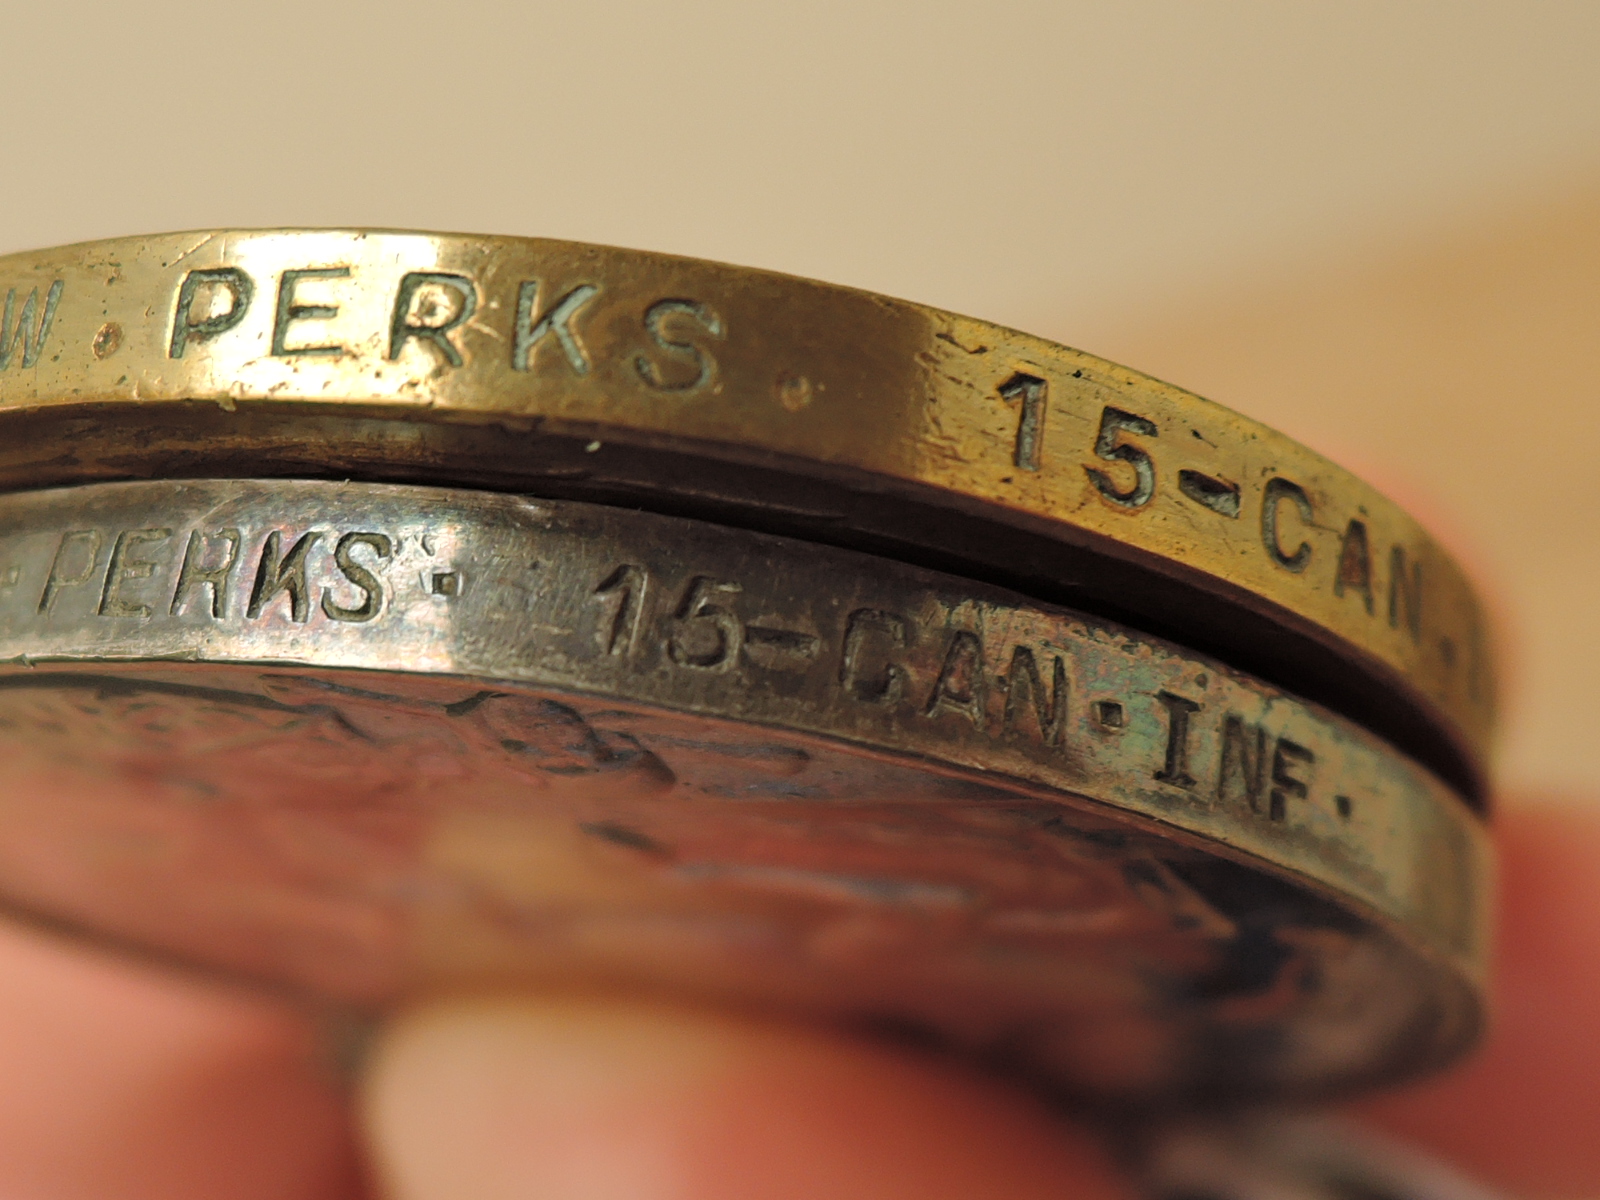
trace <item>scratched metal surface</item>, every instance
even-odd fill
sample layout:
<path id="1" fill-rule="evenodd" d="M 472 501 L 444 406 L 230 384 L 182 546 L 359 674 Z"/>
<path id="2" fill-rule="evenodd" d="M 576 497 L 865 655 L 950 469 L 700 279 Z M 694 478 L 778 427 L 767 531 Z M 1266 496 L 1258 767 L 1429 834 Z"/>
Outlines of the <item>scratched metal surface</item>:
<path id="1" fill-rule="evenodd" d="M 1438 781 L 1353 725 L 1178 648 L 997 591 L 846 551 L 588 504 L 384 485 L 236 481 L 97 485 L 0 500 L 0 731 L 11 781 L 0 800 L 0 891 L 17 907 L 119 940 L 357 1005 L 380 1005 L 417 989 L 519 979 L 600 980 L 912 1026 L 1098 1100 L 1333 1092 L 1431 1067 L 1465 1048 L 1478 1028 L 1488 861 L 1480 824 Z"/>

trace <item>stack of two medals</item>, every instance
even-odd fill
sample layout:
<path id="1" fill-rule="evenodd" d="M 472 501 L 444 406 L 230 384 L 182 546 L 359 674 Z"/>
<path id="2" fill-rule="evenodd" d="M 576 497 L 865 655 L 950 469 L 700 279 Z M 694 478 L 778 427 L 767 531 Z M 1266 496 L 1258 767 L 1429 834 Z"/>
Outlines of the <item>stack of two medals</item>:
<path id="1" fill-rule="evenodd" d="M 1199 398 L 1085 354 L 967 318 L 829 285 L 667 256 L 527 239 L 312 231 L 137 237 L 0 258 L 0 745 L 0 895 L 11 912 L 365 1013 L 435 989 L 581 983 L 907 1029 L 1102 1112 L 1338 1096 L 1436 1069 L 1473 1045 L 1482 1024 L 1488 859 L 1483 808 L 1492 687 L 1478 604 L 1458 567 L 1385 497 L 1290 440 Z"/>

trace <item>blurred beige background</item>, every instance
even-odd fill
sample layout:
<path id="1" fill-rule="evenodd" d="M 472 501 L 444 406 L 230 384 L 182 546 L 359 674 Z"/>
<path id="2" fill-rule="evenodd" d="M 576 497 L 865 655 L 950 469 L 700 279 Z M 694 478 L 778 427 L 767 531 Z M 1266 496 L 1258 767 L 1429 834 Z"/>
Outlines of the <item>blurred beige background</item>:
<path id="1" fill-rule="evenodd" d="M 1512 787 L 1590 788 L 1600 550 L 1600 5 L 1591 3 L 1247 2 L 730 3 L 280 2 L 251 5 L 0 0 L 0 251 L 121 233 L 227 224 L 371 224 L 541 234 L 642 246 L 776 268 L 898 294 L 1004 321 L 1120 359 L 1262 417 L 1374 476 L 1415 505 L 1472 560 L 1499 603 L 1512 664 L 1503 768 Z"/>

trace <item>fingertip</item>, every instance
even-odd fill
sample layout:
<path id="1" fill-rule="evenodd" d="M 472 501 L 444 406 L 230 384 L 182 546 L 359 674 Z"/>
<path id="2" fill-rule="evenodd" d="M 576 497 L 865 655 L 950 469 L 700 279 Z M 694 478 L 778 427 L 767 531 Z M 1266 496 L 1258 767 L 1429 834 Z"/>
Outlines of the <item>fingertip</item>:
<path id="1" fill-rule="evenodd" d="M 317 1032 L 301 1014 L 237 989 L 222 987 L 9 924 L 0 925 L 0 1195 L 174 1200 L 223 1195 L 239 1200 L 278 1198 L 330 1200 L 360 1194 L 359 1169 L 341 1093 L 324 1068 Z"/>
<path id="2" fill-rule="evenodd" d="M 1088 1135 L 1057 1120 L 1039 1104 L 933 1060 L 820 1030 L 770 1025 L 736 1017 L 621 1000 L 521 998 L 453 1000 L 422 1007 L 397 1019 L 380 1037 L 363 1087 L 364 1118 L 378 1173 L 394 1200 L 497 1199 L 535 1195 L 550 1200 L 680 1200 L 816 1200 L 912 1200 L 1002 1195 L 1014 1200 L 1068 1195 L 1105 1200 L 1126 1194 L 1104 1154 Z"/>
<path id="3" fill-rule="evenodd" d="M 1362 1105 L 1368 1119 L 1430 1148 L 1500 1188 L 1529 1197 L 1565 1197 L 1591 1194 L 1600 1188 L 1600 1144 L 1592 1135 L 1600 1119 L 1600 923 L 1594 918 L 1600 907 L 1600 808 L 1591 801 L 1522 801 L 1503 805 L 1495 818 L 1502 863 L 1501 931 L 1490 1037 L 1478 1056 L 1451 1073 Z"/>

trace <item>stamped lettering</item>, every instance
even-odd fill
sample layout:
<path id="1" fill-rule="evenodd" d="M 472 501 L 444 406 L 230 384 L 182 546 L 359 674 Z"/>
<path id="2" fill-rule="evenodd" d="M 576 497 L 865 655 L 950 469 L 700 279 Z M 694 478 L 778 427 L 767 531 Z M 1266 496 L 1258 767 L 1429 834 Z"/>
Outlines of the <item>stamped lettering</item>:
<path id="1" fill-rule="evenodd" d="M 247 618 L 260 618 L 272 600 L 283 591 L 289 595 L 291 620 L 303 624 L 309 619 L 311 605 L 310 586 L 307 577 L 307 556 L 322 536 L 317 530 L 304 534 L 286 554 L 282 553 L 282 535 L 277 529 L 267 534 L 246 611 Z"/>
<path id="2" fill-rule="evenodd" d="M 1192 789 L 1196 782 L 1189 770 L 1191 717 L 1200 711 L 1201 706 L 1194 701 L 1163 689 L 1155 696 L 1166 712 L 1167 732 L 1163 764 L 1153 775 L 1157 781 L 1181 788 Z"/>
<path id="3" fill-rule="evenodd" d="M 1374 609 L 1371 562 L 1366 525 L 1360 520 L 1352 519 L 1348 523 L 1341 541 L 1337 572 L 1334 583 L 1334 593 L 1340 597 L 1351 591 L 1361 595 L 1366 612 L 1371 614 Z"/>
<path id="4" fill-rule="evenodd" d="M 821 640 L 814 635 L 798 630 L 747 623 L 744 628 L 744 648 L 746 655 L 759 664 L 779 669 L 798 669 L 819 656 Z"/>
<path id="5" fill-rule="evenodd" d="M 273 613 L 273 600 L 285 596 L 289 619 L 303 625 L 317 613 L 340 624 L 366 624 L 382 615 L 391 590 L 384 576 L 399 547 L 391 534 L 361 529 L 325 534 L 317 529 L 300 535 L 286 551 L 284 533 L 271 529 L 261 540 L 252 586 L 240 612 L 235 609 L 237 577 L 245 546 L 255 540 L 237 527 L 175 529 L 169 526 L 115 530 L 89 529 L 67 531 L 57 540 L 36 609 L 43 616 L 58 611 L 67 595 L 83 597 L 69 606 L 76 613 L 149 622 L 156 617 L 258 620 Z M 438 572 L 434 579 L 458 581 L 456 572 Z"/>
<path id="6" fill-rule="evenodd" d="M 384 586 L 374 571 L 355 558 L 355 550 L 364 548 L 373 560 L 380 563 L 392 558 L 394 543 L 386 534 L 368 531 L 351 531 L 343 534 L 336 544 L 334 555 L 335 565 L 346 581 L 361 593 L 361 600 L 354 606 L 347 606 L 339 602 L 332 587 L 324 588 L 321 599 L 322 611 L 332 620 L 350 623 L 365 623 L 374 620 L 381 613 L 384 597 Z"/>
<path id="7" fill-rule="evenodd" d="M 1021 469 L 1034 472 L 1039 472 L 1049 389 L 1045 380 L 1035 375 L 1018 372 L 1000 386 L 999 393 L 1003 400 L 1019 405 L 1019 417 L 1013 457 L 1014 465 Z"/>
<path id="8" fill-rule="evenodd" d="M 1422 575 L 1420 563 L 1409 563 L 1404 548 L 1397 545 L 1392 548 L 1390 559 L 1390 584 L 1388 600 L 1388 620 L 1391 628 L 1407 630 L 1414 642 L 1420 640 L 1422 629 Z"/>
<path id="9" fill-rule="evenodd" d="M 1262 725 L 1246 722 L 1238 713 L 1228 713 L 1224 718 L 1215 795 L 1218 801 L 1225 803 L 1236 798 L 1242 799 L 1251 811 L 1260 812 L 1265 792 L 1268 755 L 1268 733 Z"/>
<path id="10" fill-rule="evenodd" d="M 1111 405 L 1102 407 L 1092 450 L 1095 458 L 1115 468 L 1086 463 L 1084 470 L 1098 495 L 1117 508 L 1133 511 L 1146 509 L 1156 497 L 1159 485 L 1154 457 L 1138 440 L 1160 437 L 1160 427 L 1148 417 Z M 1296 481 L 1273 475 L 1261 487 L 1260 543 L 1273 565 L 1292 574 L 1306 574 L 1315 553 L 1307 531 L 1318 523 L 1310 493 Z M 1049 383 L 1043 375 L 1016 370 L 996 390 L 1003 401 L 1017 406 L 1018 417 L 1010 465 L 1030 473 L 1041 470 L 1041 449 L 1049 421 Z M 1363 611 L 1380 619 L 1381 584 L 1375 564 L 1369 519 L 1365 515 L 1346 519 L 1331 582 L 1334 596 L 1358 595 Z M 1392 547 L 1387 609 L 1389 627 L 1407 632 L 1415 643 L 1423 642 L 1420 566 L 1404 544 Z M 1239 519 L 1247 504 L 1246 488 L 1231 480 L 1187 466 L 1176 470 L 1177 493 L 1194 503 L 1231 520 Z M 1440 655 L 1449 669 L 1452 647 L 1441 641 Z M 1195 438 L 1211 444 L 1198 430 L 1191 430 Z"/>
<path id="11" fill-rule="evenodd" d="M 1240 489 L 1238 485 L 1184 467 L 1178 473 L 1180 492 L 1190 499 L 1223 516 L 1235 519 L 1240 515 Z"/>
<path id="12" fill-rule="evenodd" d="M 177 402 L 362 414 L 420 422 L 501 420 L 521 438 L 558 413 L 597 453 L 581 464 L 604 473 L 632 460 L 641 488 L 701 451 L 727 463 L 721 486 L 781 506 L 758 467 L 778 452 L 800 474 L 922 498 L 862 509 L 861 544 L 938 546 L 915 505 L 948 505 L 1016 531 L 1003 539 L 967 541 L 961 557 L 1013 581 L 1031 574 L 1014 563 L 1055 543 L 1124 563 L 1082 584 L 1087 610 L 1136 614 L 1146 628 L 1182 633 L 1196 619 L 1215 629 L 1204 645 L 1328 700 L 1403 679 L 1407 690 L 1361 715 L 1469 792 L 1493 684 L 1471 590 L 1425 535 L 1380 497 L 1295 445 L 1166 386 L 1068 349 L 889 301 L 612 250 L 325 231 L 138 240 L 105 255 L 74 250 L 15 261 L 0 284 L 0 392 L 12 407 L 71 405 L 86 397 L 134 408 Z M 1074 652 L 964 609 L 943 625 L 891 595 L 851 592 L 824 609 L 760 591 L 758 564 L 677 561 L 618 543 L 630 558 L 585 558 L 563 607 L 550 600 L 549 576 L 515 594 L 543 631 L 580 627 L 584 651 L 620 679 L 733 677 L 742 688 L 892 707 L 892 716 L 855 707 L 853 721 L 939 727 L 940 737 L 988 737 L 1031 764 L 1126 752 L 1143 782 L 1166 761 L 1158 739 L 1184 727 L 1157 684 L 1123 691 L 1079 668 Z M 98 615 L 101 638 L 181 616 L 185 637 L 227 620 L 356 628 L 413 612 L 446 622 L 488 603 L 496 564 L 423 562 L 401 546 L 414 532 L 324 521 L 310 544 L 289 506 L 277 542 L 226 517 L 73 517 L 0 564 L 20 571 L 4 604 L 55 629 Z M 1205 692 L 1206 711 L 1189 718 L 1187 756 L 1160 781 L 1268 815 L 1274 787 L 1292 816 L 1300 799 L 1272 781 L 1275 760 L 1296 780 L 1313 776 L 1252 709 L 1231 733 L 1215 693 Z M 1301 631 L 1282 654 L 1249 653 L 1284 628 Z M 1204 615 L 1184 608 L 1185 579 L 1210 595 Z M 1169 696 L 1202 695 L 1190 677 L 1165 680 Z M 451 458 L 473 453 L 465 435 L 437 448 Z M 871 354 L 837 356 L 855 337 Z"/>
<path id="13" fill-rule="evenodd" d="M 240 268 L 225 267 L 190 271 L 184 277 L 179 289 L 175 307 L 168 353 L 171 359 L 182 359 L 190 344 L 209 341 L 237 327 L 244 319 L 253 301 L 255 286 L 253 279 Z"/>
<path id="14" fill-rule="evenodd" d="M 905 692 L 910 677 L 906 667 L 893 656 L 892 651 L 906 649 L 911 643 L 912 623 L 899 613 L 864 608 L 855 610 L 849 616 L 843 641 L 838 677 L 841 687 L 854 698 L 865 702 L 890 706 L 898 704 Z"/>
<path id="15" fill-rule="evenodd" d="M 348 266 L 308 268 L 284 271 L 280 278 L 270 354 L 277 357 L 316 357 L 339 356 L 345 353 L 345 348 L 337 344 L 289 345 L 289 330 L 293 323 L 303 321 L 326 321 L 337 317 L 340 310 L 336 305 L 299 303 L 296 292 L 303 281 L 329 280 L 348 278 L 352 272 Z"/>
<path id="16" fill-rule="evenodd" d="M 3 308 L 0 312 L 0 370 L 4 370 L 20 359 L 20 367 L 31 368 L 37 364 L 50 333 L 64 288 L 63 280 L 55 280 L 49 285 L 41 306 L 38 288 L 32 288 L 18 309 L 17 288 L 7 289 Z"/>
<path id="17" fill-rule="evenodd" d="M 315 528 L 201 497 L 187 521 L 153 503 L 138 524 L 16 533 L 29 548 L 13 561 L 27 589 L 0 607 L 0 630 L 37 623 L 31 637 L 65 636 L 93 626 L 96 654 L 118 637 L 151 636 L 163 656 L 205 659 L 229 619 L 265 657 L 325 646 L 334 663 L 393 661 L 474 630 L 484 663 L 503 653 L 506 681 L 532 677 L 553 663 L 560 687 L 631 695 L 742 721 L 871 741 L 912 756 L 957 751 L 955 761 L 993 771 L 997 785 L 1103 786 L 1165 820 L 1195 819 L 1202 834 L 1223 820 L 1266 837 L 1361 837 L 1356 812 L 1383 811 L 1385 776 L 1350 770 L 1351 742 L 1316 716 L 1147 639 L 1125 642 L 1078 618 L 1066 620 L 1004 598 L 897 581 L 890 566 L 840 579 L 863 603 L 840 605 L 836 594 L 796 589 L 794 568 L 773 545 L 720 557 L 658 540 L 649 516 L 635 539 L 584 522 L 562 523 L 558 505 L 536 532 L 511 522 L 458 520 L 449 513 L 399 512 L 393 525 L 337 520 L 328 507 L 283 505 L 323 513 Z M 1345 593 L 1386 586 L 1351 564 L 1369 561 L 1371 533 L 1345 525 Z M 1403 629 L 1420 601 L 1419 575 L 1405 560 L 1391 604 Z M 538 590 L 517 584 L 536 552 L 544 570 Z M 431 600 L 460 597 L 467 574 L 483 582 L 462 603 L 443 606 Z M 237 525 L 205 519 L 223 510 Z"/>
<path id="18" fill-rule="evenodd" d="M 1154 465 L 1149 453 L 1134 443 L 1124 440 L 1124 434 L 1155 438 L 1160 431 L 1151 420 L 1107 405 L 1103 410 L 1094 448 L 1097 457 L 1107 462 L 1124 464 L 1131 469 L 1131 483 L 1122 487 L 1110 474 L 1095 467 L 1084 468 L 1101 496 L 1116 506 L 1138 510 L 1148 504 L 1155 495 L 1156 478 Z"/>
<path id="19" fill-rule="evenodd" d="M 1302 487 L 1282 477 L 1274 477 L 1268 480 L 1264 492 L 1261 525 L 1262 541 L 1271 559 L 1279 566 L 1293 573 L 1304 572 L 1312 559 L 1312 548 L 1308 542 L 1302 540 L 1291 550 L 1285 546 L 1281 529 L 1281 509 L 1286 502 L 1294 507 L 1302 521 L 1309 524 L 1314 516 L 1310 500 Z"/>
<path id="20" fill-rule="evenodd" d="M 51 562 L 38 605 L 38 612 L 46 616 L 50 613 L 63 590 L 83 586 L 95 577 L 104 536 L 99 529 L 71 530 L 62 534 Z"/>
<path id="21" fill-rule="evenodd" d="M 407 342 L 414 340 L 430 345 L 449 366 L 459 369 L 464 363 L 462 352 L 451 335 L 471 318 L 478 308 L 479 298 L 476 283 L 469 276 L 443 272 L 409 272 L 401 279 L 392 311 L 387 356 L 390 361 L 398 360 Z"/>
<path id="22" fill-rule="evenodd" d="M 240 531 L 235 527 L 206 532 L 198 529 L 191 531 L 169 607 L 169 615 L 177 615 L 188 607 L 192 598 L 197 599 L 200 589 L 206 589 L 209 601 L 207 610 L 213 619 L 221 620 L 229 609 L 233 571 L 238 560 L 241 541 Z M 222 548 L 219 554 L 215 548 L 219 543 Z"/>
<path id="23" fill-rule="evenodd" d="M 677 627 L 668 640 L 668 655 L 679 665 L 702 670 L 727 671 L 736 667 L 743 642 L 744 628 L 726 605 L 726 600 L 742 591 L 740 584 L 717 581 L 707 576 L 696 576 L 690 582 L 675 615 Z"/>
<path id="24" fill-rule="evenodd" d="M 610 573 L 594 590 L 593 596 L 610 608 L 609 618 L 602 621 L 599 634 L 599 641 L 603 653 L 610 656 L 629 656 L 637 644 L 650 579 L 644 568 L 635 564 L 622 564 Z"/>
<path id="25" fill-rule="evenodd" d="M 983 729 L 987 721 L 987 683 L 982 642 L 976 634 L 967 630 L 957 630 L 951 636 L 937 677 L 923 709 L 924 716 L 937 717 L 947 712 L 957 713 L 968 719 L 975 728 Z"/>
<path id="26" fill-rule="evenodd" d="M 650 306 L 644 314 L 644 327 L 653 344 L 661 353 L 654 358 L 640 353 L 634 360 L 636 372 L 650 387 L 665 391 L 688 391 L 704 388 L 715 377 L 716 361 L 703 345 L 707 338 L 721 340 L 726 334 L 723 318 L 707 305 L 691 299 L 663 299 Z"/>
<path id="27" fill-rule="evenodd" d="M 1048 691 L 1035 654 L 1031 647 L 1020 645 L 1013 648 L 1009 669 L 1003 681 L 1006 694 L 1002 727 L 1009 732 L 1021 729 L 1025 701 L 1034 716 L 1039 737 L 1047 746 L 1059 746 L 1063 742 L 1067 727 L 1069 690 L 1066 666 L 1061 654 L 1050 654 L 1051 681 Z"/>
<path id="28" fill-rule="evenodd" d="M 124 599 L 121 593 L 126 581 L 149 579 L 155 572 L 158 562 L 140 557 L 141 551 L 158 546 L 172 538 L 171 528 L 148 528 L 122 531 L 115 539 L 107 568 L 97 611 L 102 616 L 148 618 L 152 612 L 150 604 Z"/>
<path id="29" fill-rule="evenodd" d="M 1306 800 L 1309 795 L 1309 780 L 1302 774 L 1314 766 L 1317 757 L 1312 750 L 1286 737 L 1271 738 L 1264 726 L 1247 722 L 1236 713 L 1229 713 L 1224 720 L 1216 792 L 1219 803 L 1242 799 L 1253 813 L 1264 813 L 1273 822 L 1287 819 L 1289 800 Z M 1350 816 L 1349 798 L 1341 796 L 1336 799 L 1340 816 Z"/>
<path id="30" fill-rule="evenodd" d="M 1309 783 L 1295 772 L 1315 764 L 1315 754 L 1310 749 L 1280 736 L 1274 746 L 1271 774 L 1272 789 L 1269 801 L 1269 818 L 1277 822 L 1286 819 L 1289 799 L 1305 800 L 1309 794 Z"/>
<path id="31" fill-rule="evenodd" d="M 600 292 L 598 286 L 583 284 L 567 292 L 540 314 L 537 307 L 541 284 L 537 279 L 522 282 L 518 294 L 512 350 L 512 368 L 522 372 L 530 371 L 533 354 L 547 338 L 553 338 L 574 373 L 582 377 L 589 372 L 591 364 L 588 354 L 573 324 L 578 314 Z"/>

